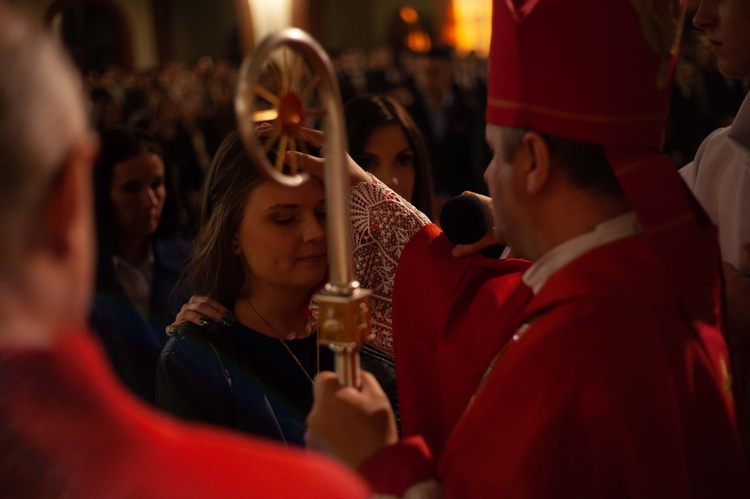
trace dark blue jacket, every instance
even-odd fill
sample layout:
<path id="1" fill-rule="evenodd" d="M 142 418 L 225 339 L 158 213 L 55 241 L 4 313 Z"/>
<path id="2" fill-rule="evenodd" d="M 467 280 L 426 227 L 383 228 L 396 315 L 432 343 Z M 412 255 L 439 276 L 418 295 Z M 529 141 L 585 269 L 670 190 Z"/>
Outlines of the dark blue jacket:
<path id="1" fill-rule="evenodd" d="M 155 376 L 159 355 L 168 338 L 165 333 L 165 327 L 173 321 L 182 304 L 188 301 L 190 294 L 175 289 L 191 248 L 188 243 L 179 239 L 158 239 L 153 241 L 154 269 L 149 315 L 145 317 L 139 313 L 115 277 L 112 253 L 100 250 L 98 260 L 95 297 L 88 325 L 99 337 L 115 370 L 126 385 L 143 399 L 153 404 L 155 399 Z"/>
<path id="2" fill-rule="evenodd" d="M 238 323 L 228 328 L 215 324 L 204 327 L 186 323 L 179 326 L 176 335 L 169 340 L 161 356 L 157 374 L 156 401 L 159 408 L 185 419 L 216 425 L 300 446 L 304 446 L 305 422 L 313 401 L 311 381 L 306 376 L 314 377 L 316 370 L 332 370 L 334 366 L 333 354 L 327 346 L 318 346 L 314 336 L 285 342 L 304 368 L 304 372 L 277 338 L 266 336 Z M 398 414 L 394 364 L 394 360 L 366 345 L 361 354 L 361 367 L 373 373 L 389 397 L 394 410 Z"/>

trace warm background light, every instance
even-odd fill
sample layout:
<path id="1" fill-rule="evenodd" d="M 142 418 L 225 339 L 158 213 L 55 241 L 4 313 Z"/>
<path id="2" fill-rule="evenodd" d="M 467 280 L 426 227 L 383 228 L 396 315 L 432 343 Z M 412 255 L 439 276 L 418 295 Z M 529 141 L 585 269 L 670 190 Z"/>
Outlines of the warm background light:
<path id="1" fill-rule="evenodd" d="M 489 53 L 491 26 L 492 0 L 454 0 L 452 4 L 454 24 L 452 37 L 455 41 L 456 49 L 459 53 L 466 53 L 474 51 L 481 56 L 485 56 Z"/>
<path id="2" fill-rule="evenodd" d="M 420 19 L 417 12 L 413 7 L 403 6 L 399 11 L 400 18 L 407 24 L 414 24 Z"/>
<path id="3" fill-rule="evenodd" d="M 253 36 L 256 44 L 269 34 L 291 26 L 292 24 L 292 0 L 248 0 L 251 14 Z"/>
<path id="4" fill-rule="evenodd" d="M 421 30 L 414 30 L 409 33 L 406 40 L 406 44 L 409 49 L 415 52 L 423 53 L 429 51 L 431 47 L 431 41 L 429 35 L 425 32 Z"/>

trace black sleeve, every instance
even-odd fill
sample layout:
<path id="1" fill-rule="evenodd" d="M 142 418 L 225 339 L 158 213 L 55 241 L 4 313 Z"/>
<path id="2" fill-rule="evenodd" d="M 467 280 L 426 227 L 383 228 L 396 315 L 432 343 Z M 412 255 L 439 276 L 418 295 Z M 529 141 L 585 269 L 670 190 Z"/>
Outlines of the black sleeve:
<path id="1" fill-rule="evenodd" d="M 193 335 L 178 334 L 169 340 L 160 356 L 156 376 L 156 406 L 183 419 L 228 427 L 236 427 L 229 386 L 217 358 L 212 352 L 208 343 L 196 341 Z"/>
<path id="2" fill-rule="evenodd" d="M 213 331 L 193 326 L 188 323 L 180 326 L 176 335 L 169 340 L 160 356 L 156 378 L 156 406 L 183 419 L 216 425 L 283 442 L 285 437 L 274 411 L 247 361 L 241 353 L 239 346 L 231 339 L 230 331 Z M 239 365 L 242 372 L 237 371 Z"/>
<path id="3" fill-rule="evenodd" d="M 360 360 L 361 368 L 372 373 L 382 387 L 390 402 L 393 410 L 399 434 L 401 436 L 400 417 L 396 380 L 395 362 L 391 357 L 369 345 L 365 344 L 360 354 Z"/>

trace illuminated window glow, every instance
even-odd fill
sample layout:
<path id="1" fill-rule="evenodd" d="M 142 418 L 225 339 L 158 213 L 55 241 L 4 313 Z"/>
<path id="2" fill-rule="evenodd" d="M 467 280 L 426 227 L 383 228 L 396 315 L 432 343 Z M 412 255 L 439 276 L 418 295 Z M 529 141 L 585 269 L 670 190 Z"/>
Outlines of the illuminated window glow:
<path id="1" fill-rule="evenodd" d="M 481 56 L 486 56 L 489 52 L 491 28 L 492 0 L 453 0 L 452 5 L 454 21 L 453 36 L 455 36 L 456 50 L 461 53 L 466 53 L 474 51 Z"/>
<path id="2" fill-rule="evenodd" d="M 247 0 L 249 5 L 252 19 L 252 25 L 255 43 L 257 43 L 268 35 L 291 26 L 292 22 L 292 0 Z"/>

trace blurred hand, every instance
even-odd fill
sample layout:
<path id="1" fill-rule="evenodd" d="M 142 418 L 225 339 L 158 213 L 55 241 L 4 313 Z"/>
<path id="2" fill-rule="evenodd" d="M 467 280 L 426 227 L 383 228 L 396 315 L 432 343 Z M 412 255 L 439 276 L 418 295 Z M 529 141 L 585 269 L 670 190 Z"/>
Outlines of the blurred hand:
<path id="1" fill-rule="evenodd" d="M 393 412 L 387 397 L 373 375 L 363 370 L 361 391 L 351 387 L 341 387 L 335 372 L 321 372 L 315 377 L 314 404 L 307 419 L 308 429 L 305 439 L 308 447 L 329 454 L 355 469 L 381 448 L 394 443 L 399 439 Z"/>
<path id="2" fill-rule="evenodd" d="M 173 323 L 166 327 L 166 334 L 170 336 L 174 335 L 176 327 L 186 322 L 191 322 L 202 327 L 212 322 L 218 323 L 227 327 L 231 326 L 235 320 L 230 310 L 225 307 L 218 301 L 205 296 L 193 295 L 190 299 L 190 301 L 182 306 Z"/>

